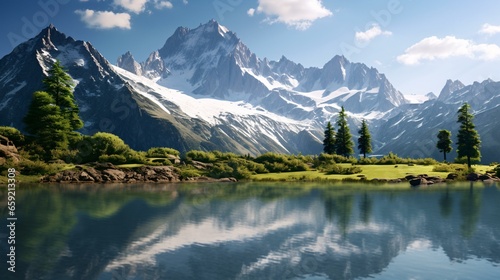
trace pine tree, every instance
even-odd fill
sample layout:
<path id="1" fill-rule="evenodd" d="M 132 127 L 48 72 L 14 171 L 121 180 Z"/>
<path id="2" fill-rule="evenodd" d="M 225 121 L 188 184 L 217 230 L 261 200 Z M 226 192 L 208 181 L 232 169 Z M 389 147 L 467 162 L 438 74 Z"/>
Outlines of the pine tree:
<path id="1" fill-rule="evenodd" d="M 451 132 L 447 130 L 440 130 L 437 136 L 438 140 L 436 147 L 440 150 L 439 151 L 443 153 L 444 157 L 444 161 L 446 162 L 447 158 L 446 159 L 446 154 L 452 151 L 452 145 L 451 147 L 452 142 L 451 137 Z"/>
<path id="2" fill-rule="evenodd" d="M 328 122 L 326 128 L 325 132 L 324 130 L 324 135 L 325 137 L 323 143 L 324 149 L 323 149 L 325 153 L 330 154 L 334 154 L 335 152 L 335 131 L 332 125 L 331 126 L 331 122 Z"/>
<path id="3" fill-rule="evenodd" d="M 352 138 L 347 122 L 347 118 L 344 107 L 342 106 L 338 116 L 337 123 L 338 128 L 335 140 L 335 145 L 336 153 L 343 156 L 348 157 L 354 153 L 353 149 L 353 145 Z"/>
<path id="4" fill-rule="evenodd" d="M 79 116 L 79 110 L 74 98 L 73 91 L 73 82 L 71 77 L 64 70 L 59 61 L 56 61 L 48 72 L 49 75 L 43 81 L 46 88 L 46 92 L 50 94 L 54 99 L 55 105 L 59 107 L 62 115 L 70 121 L 71 127 L 71 131 L 77 130 L 83 127 L 83 123 Z"/>
<path id="5" fill-rule="evenodd" d="M 360 130 L 358 132 L 360 136 L 359 135 L 358 142 L 358 148 L 360 153 L 364 155 L 363 156 L 365 159 L 367 154 L 372 152 L 371 139 L 371 135 L 369 131 L 368 126 L 365 120 L 363 120 L 362 123 Z"/>
<path id="6" fill-rule="evenodd" d="M 68 147 L 67 134 L 71 129 L 70 122 L 61 113 L 59 107 L 55 105 L 55 100 L 46 92 L 38 91 L 33 94 L 32 101 L 29 108 L 28 114 L 25 116 L 24 121 L 26 124 L 26 131 L 35 137 L 36 141 L 45 151 L 45 157 L 50 158 L 50 151 L 54 149 L 64 149 Z"/>
<path id="7" fill-rule="evenodd" d="M 470 112 L 471 109 L 469 104 L 465 103 L 458 111 L 458 120 L 457 122 L 461 123 L 460 128 L 458 132 L 457 139 L 457 149 L 458 159 L 465 157 L 467 158 L 467 163 L 469 168 L 471 168 L 471 158 L 478 159 L 481 157 L 480 150 L 480 145 L 481 141 L 478 133 L 475 129 L 475 126 L 472 121 L 473 120 L 473 116 Z"/>

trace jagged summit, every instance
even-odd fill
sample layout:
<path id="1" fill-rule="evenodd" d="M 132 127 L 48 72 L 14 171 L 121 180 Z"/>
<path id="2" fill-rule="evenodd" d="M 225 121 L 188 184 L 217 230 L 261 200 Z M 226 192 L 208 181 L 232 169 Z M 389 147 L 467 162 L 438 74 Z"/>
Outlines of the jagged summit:
<path id="1" fill-rule="evenodd" d="M 452 93 L 465 87 L 465 86 L 461 81 L 457 80 L 454 81 L 450 79 L 448 79 L 445 85 L 441 91 L 438 97 L 438 99 L 442 101 L 445 100 L 449 99 Z"/>

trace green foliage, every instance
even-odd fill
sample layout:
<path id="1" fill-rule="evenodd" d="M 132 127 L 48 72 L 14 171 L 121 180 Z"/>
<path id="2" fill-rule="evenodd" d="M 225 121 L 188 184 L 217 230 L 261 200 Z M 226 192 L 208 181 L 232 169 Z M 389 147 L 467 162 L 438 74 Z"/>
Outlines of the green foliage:
<path id="1" fill-rule="evenodd" d="M 43 80 L 46 90 L 55 101 L 55 105 L 60 108 L 62 116 L 70 122 L 71 131 L 77 130 L 83 127 L 83 123 L 79 116 L 79 110 L 74 99 L 73 90 L 73 83 L 72 79 L 65 71 L 59 61 L 56 61 L 49 71 L 49 75 Z"/>
<path id="2" fill-rule="evenodd" d="M 434 166 L 432 171 L 435 172 L 447 172 L 454 173 L 461 170 L 466 170 L 468 169 L 466 165 L 462 164 L 439 164 Z"/>
<path id="3" fill-rule="evenodd" d="M 366 158 L 362 158 L 358 160 L 357 164 L 364 165 L 369 165 L 378 164 L 379 160 L 377 158 L 373 157 L 370 157 Z"/>
<path id="4" fill-rule="evenodd" d="M 34 136 L 37 144 L 44 148 L 43 158 L 50 159 L 50 150 L 57 149 L 66 149 L 68 146 L 68 132 L 71 132 L 70 122 L 62 115 L 59 107 L 55 105 L 54 99 L 46 92 L 39 91 L 34 93 L 28 112 L 24 119 L 28 133 Z"/>
<path id="5" fill-rule="evenodd" d="M 302 171 L 309 170 L 308 163 L 312 163 L 312 158 L 300 155 L 296 156 L 292 155 L 287 155 L 269 152 L 258 156 L 255 160 L 255 162 L 263 164 L 269 172 L 283 172 Z"/>
<path id="6" fill-rule="evenodd" d="M 440 130 L 437 136 L 438 140 L 436 146 L 439 150 L 439 151 L 443 153 L 444 157 L 444 161 L 446 161 L 446 154 L 452 151 L 452 145 L 451 147 L 452 142 L 451 137 L 451 132 L 447 130 Z"/>
<path id="7" fill-rule="evenodd" d="M 323 171 L 328 175 L 338 174 L 341 175 L 348 175 L 360 173 L 362 172 L 362 169 L 360 167 L 356 166 L 347 167 L 343 167 L 337 164 L 333 164 L 329 166 Z"/>
<path id="8" fill-rule="evenodd" d="M 467 164 L 467 166 L 470 162 L 471 166 L 473 164 L 479 164 L 480 162 L 480 158 L 469 158 L 465 156 L 463 157 L 459 157 L 455 158 L 454 163 L 461 164 Z"/>
<path id="9" fill-rule="evenodd" d="M 333 127 L 331 124 L 331 122 L 328 122 L 325 130 L 324 133 L 325 139 L 324 137 L 323 146 L 324 146 L 323 151 L 327 154 L 334 154 L 335 152 L 335 132 Z"/>
<path id="10" fill-rule="evenodd" d="M 98 161 L 101 162 L 109 162 L 116 165 L 123 164 L 127 163 L 127 158 L 123 155 L 111 154 L 113 155 L 103 155 L 99 156 Z"/>
<path id="11" fill-rule="evenodd" d="M 149 157 L 167 157 L 170 155 L 177 156 L 181 155 L 179 151 L 172 148 L 160 147 L 152 147 L 154 148 L 150 148 L 146 153 L 146 156 Z"/>
<path id="12" fill-rule="evenodd" d="M 336 154 L 342 155 L 348 157 L 354 153 L 353 149 L 353 145 L 352 138 L 349 127 L 348 128 L 347 117 L 344 107 L 342 106 L 338 116 L 337 123 L 338 128 L 337 133 L 335 139 L 335 144 Z"/>
<path id="13" fill-rule="evenodd" d="M 37 175 L 54 174 L 61 170 L 64 166 L 65 165 L 57 164 L 50 164 L 46 163 L 43 161 L 38 161 L 24 160 L 19 163 L 19 171 L 24 175 Z"/>
<path id="14" fill-rule="evenodd" d="M 191 178 L 200 177 L 201 175 L 201 173 L 197 170 L 191 167 L 187 167 L 179 170 L 180 179 L 185 180 Z"/>
<path id="15" fill-rule="evenodd" d="M 13 127 L 5 126 L 0 126 L 0 135 L 1 135 L 8 138 L 9 140 L 13 142 L 15 146 L 20 147 L 18 146 L 23 146 L 25 142 L 25 136 L 17 129 Z"/>
<path id="16" fill-rule="evenodd" d="M 211 163 L 216 161 L 217 159 L 216 155 L 212 152 L 208 152 L 197 150 L 193 150 L 186 153 L 186 157 L 190 160 L 203 162 L 206 163 Z"/>
<path id="17" fill-rule="evenodd" d="M 470 112 L 471 109 L 469 104 L 465 103 L 458 111 L 458 120 L 457 122 L 461 123 L 460 128 L 458 132 L 457 139 L 457 153 L 459 159 L 464 157 L 467 158 L 467 162 L 469 169 L 472 163 L 472 159 L 481 159 L 480 146 L 481 142 L 478 134 L 472 121 L 474 117 Z"/>
<path id="18" fill-rule="evenodd" d="M 369 131 L 368 126 L 365 120 L 363 120 L 362 123 L 360 130 L 358 132 L 360 136 L 359 135 L 358 142 L 358 148 L 360 153 L 363 154 L 363 158 L 366 158 L 366 154 L 368 154 L 372 152 L 371 139 L 371 135 Z"/>
<path id="19" fill-rule="evenodd" d="M 315 168 L 323 170 L 324 169 L 328 166 L 338 163 L 356 163 L 356 159 L 351 157 L 347 157 L 335 154 L 331 154 L 321 153 L 319 156 L 314 159 L 313 165 Z"/>
<path id="20" fill-rule="evenodd" d="M 498 165 L 495 169 L 496 176 L 500 178 L 500 165 Z"/>

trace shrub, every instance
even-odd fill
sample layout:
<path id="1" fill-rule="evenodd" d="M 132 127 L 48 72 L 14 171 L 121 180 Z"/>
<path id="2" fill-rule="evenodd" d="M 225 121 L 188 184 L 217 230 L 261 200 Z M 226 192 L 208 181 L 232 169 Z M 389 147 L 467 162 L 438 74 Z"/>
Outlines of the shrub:
<path id="1" fill-rule="evenodd" d="M 500 178 L 500 165 L 499 165 L 495 168 L 496 176 Z"/>
<path id="2" fill-rule="evenodd" d="M 64 166 L 60 164 L 50 164 L 46 163 L 43 161 L 39 161 L 23 160 L 19 165 L 21 174 L 26 175 L 39 175 L 54 174 L 61 170 Z"/>
<path id="3" fill-rule="evenodd" d="M 98 158 L 98 161 L 101 162 L 109 162 L 113 164 L 123 164 L 127 163 L 127 160 L 125 156 L 121 155 L 114 154 L 112 155 L 103 155 Z"/>
<path id="4" fill-rule="evenodd" d="M 440 164 L 434 166 L 432 171 L 435 172 L 448 172 L 455 173 L 458 172 L 456 171 L 467 170 L 467 165 L 459 164 Z"/>
<path id="5" fill-rule="evenodd" d="M 149 157 L 168 157 L 168 155 L 180 156 L 180 152 L 179 151 L 172 148 L 158 147 L 152 147 L 154 148 L 150 148 L 146 153 L 146 156 Z"/>
<path id="6" fill-rule="evenodd" d="M 201 175 L 199 171 L 195 169 L 189 168 L 184 168 L 180 170 L 179 175 L 180 175 L 180 179 L 184 180 L 189 178 L 200 177 Z"/>
<path id="7" fill-rule="evenodd" d="M 335 164 L 333 164 L 326 169 L 325 168 L 325 173 L 328 175 L 338 174 L 341 175 L 348 175 L 360 173 L 362 172 L 362 170 L 359 166 L 343 167 L 342 166 Z"/>
<path id="8" fill-rule="evenodd" d="M 457 158 L 453 161 L 456 163 L 461 164 L 466 164 L 467 162 L 467 157 L 463 157 L 461 158 Z M 480 163 L 480 159 L 478 158 L 471 158 L 471 162 L 472 164 L 476 164 Z"/>
<path id="9" fill-rule="evenodd" d="M 299 156 L 279 154 L 270 152 L 261 155 L 256 158 L 255 161 L 256 162 L 264 165 L 265 169 L 266 169 L 270 172 L 281 172 L 302 171 L 309 170 L 309 166 L 308 166 L 306 161 L 308 160 L 312 161 L 312 158 L 305 157 L 300 155 Z"/>
<path id="10" fill-rule="evenodd" d="M 198 161 L 206 163 L 211 163 L 216 161 L 218 159 L 217 158 L 214 153 L 197 150 L 191 150 L 193 151 L 189 151 L 186 155 L 187 158 L 191 160 Z"/>
<path id="11" fill-rule="evenodd" d="M 9 140 L 13 142 L 15 146 L 23 146 L 25 143 L 25 136 L 17 129 L 13 127 L 5 126 L 0 126 L 0 135 L 1 135 L 8 138 Z"/>

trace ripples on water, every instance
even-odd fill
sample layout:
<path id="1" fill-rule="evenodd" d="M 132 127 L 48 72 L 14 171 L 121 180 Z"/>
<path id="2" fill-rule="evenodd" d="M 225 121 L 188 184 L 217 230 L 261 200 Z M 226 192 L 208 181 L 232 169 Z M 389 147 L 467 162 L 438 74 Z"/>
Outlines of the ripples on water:
<path id="1" fill-rule="evenodd" d="M 272 184 L 210 184 L 206 185 L 131 185 L 26 187 L 18 191 L 16 203 L 19 223 L 16 228 L 17 248 L 17 271 L 14 278 L 3 269 L 0 279 L 158 279 L 448 279 L 498 279 L 500 272 L 500 194 L 495 186 L 459 185 L 414 189 L 399 187 L 339 185 L 333 186 L 306 184 L 294 184 L 287 186 Z M 0 232 L 2 252 L 6 251 L 6 232 L 3 227 Z M 7 192 L 1 192 L 1 202 L 5 204 Z M 1 215 L 4 222 L 7 213 L 4 206 Z M 5 263 L 6 254 L 2 253 L 1 262 Z"/>

